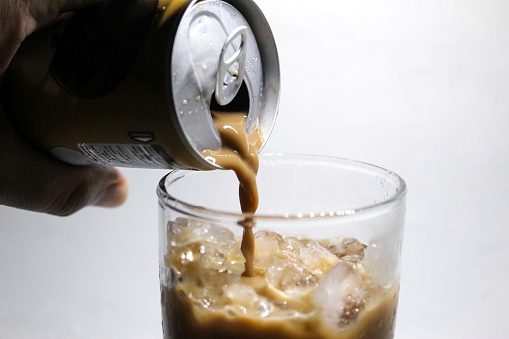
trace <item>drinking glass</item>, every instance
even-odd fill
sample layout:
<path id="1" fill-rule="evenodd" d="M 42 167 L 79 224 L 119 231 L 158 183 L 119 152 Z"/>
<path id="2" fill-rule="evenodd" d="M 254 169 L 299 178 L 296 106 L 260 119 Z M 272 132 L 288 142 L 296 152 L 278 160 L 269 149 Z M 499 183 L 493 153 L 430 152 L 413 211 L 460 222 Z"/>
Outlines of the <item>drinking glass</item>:
<path id="1" fill-rule="evenodd" d="M 399 287 L 401 254 L 405 212 L 406 184 L 401 177 L 389 170 L 363 162 L 331 157 L 312 155 L 269 154 L 260 156 L 260 167 L 257 178 L 260 204 L 255 214 L 241 214 L 238 195 L 239 184 L 233 172 L 224 170 L 204 171 L 174 170 L 161 179 L 157 191 L 159 199 L 159 257 L 163 332 L 165 338 L 366 338 L 388 339 L 394 336 Z M 255 232 L 255 277 L 242 277 L 244 263 L 240 243 L 247 219 Z"/>

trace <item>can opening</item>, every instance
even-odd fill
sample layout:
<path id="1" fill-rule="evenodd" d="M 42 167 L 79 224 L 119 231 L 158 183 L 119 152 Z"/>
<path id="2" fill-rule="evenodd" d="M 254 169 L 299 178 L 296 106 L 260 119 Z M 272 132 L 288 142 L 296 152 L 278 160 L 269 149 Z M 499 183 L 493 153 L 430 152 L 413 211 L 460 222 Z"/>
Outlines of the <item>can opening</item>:
<path id="1" fill-rule="evenodd" d="M 243 81 L 241 86 L 237 94 L 229 104 L 225 105 L 221 105 L 217 102 L 215 97 L 215 93 L 212 94 L 211 99 L 210 107 L 210 111 L 229 112 L 244 112 L 249 113 L 249 95 L 247 87 L 244 81 Z"/>
<path id="2" fill-rule="evenodd" d="M 167 76 L 171 84 L 171 96 L 177 121 L 178 131 L 188 150 L 204 167 L 209 168 L 210 164 L 205 162 L 201 152 L 208 150 L 219 150 L 222 146 L 222 140 L 216 125 L 217 117 L 210 112 L 230 114 L 237 112 L 247 117 L 245 130 L 249 133 L 255 132 L 261 136 L 261 148 L 271 132 L 277 112 L 279 96 L 279 65 L 273 36 L 263 14 L 252 0 L 223 0 L 205 1 L 199 0 L 190 2 L 178 26 L 171 54 L 171 72 Z"/>

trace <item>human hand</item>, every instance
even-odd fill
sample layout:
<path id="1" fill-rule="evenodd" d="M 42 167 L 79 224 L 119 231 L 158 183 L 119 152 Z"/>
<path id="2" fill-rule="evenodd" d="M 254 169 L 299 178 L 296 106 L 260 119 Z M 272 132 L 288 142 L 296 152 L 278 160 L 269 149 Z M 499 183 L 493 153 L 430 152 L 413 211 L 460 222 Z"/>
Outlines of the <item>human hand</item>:
<path id="1" fill-rule="evenodd" d="M 88 205 L 112 207 L 122 204 L 127 196 L 127 184 L 125 178 L 117 169 L 95 166 L 75 166 L 64 163 L 40 151 L 27 143 L 16 131 L 8 119 L 6 110 L 0 101 L 0 204 L 23 209 L 63 216 L 71 214 Z M 100 1 L 95 0 L 3 0 L 0 3 L 0 80 L 20 45 L 27 36 L 57 19 L 62 13 L 74 11 Z"/>

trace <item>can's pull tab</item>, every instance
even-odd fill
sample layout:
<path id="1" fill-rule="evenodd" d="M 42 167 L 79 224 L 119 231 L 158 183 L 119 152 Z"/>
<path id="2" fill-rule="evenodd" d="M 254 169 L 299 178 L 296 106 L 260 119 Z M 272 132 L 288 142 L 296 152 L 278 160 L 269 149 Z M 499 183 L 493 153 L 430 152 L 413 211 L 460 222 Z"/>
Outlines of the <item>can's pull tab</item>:
<path id="1" fill-rule="evenodd" d="M 246 52 L 247 26 L 240 26 L 231 32 L 222 48 L 220 56 L 216 80 L 215 96 L 217 103 L 224 106 L 230 103 L 237 94 L 242 84 L 245 72 Z M 226 56 L 228 48 L 236 48 L 232 43 L 240 37 L 240 43 L 234 54 L 226 60 Z"/>

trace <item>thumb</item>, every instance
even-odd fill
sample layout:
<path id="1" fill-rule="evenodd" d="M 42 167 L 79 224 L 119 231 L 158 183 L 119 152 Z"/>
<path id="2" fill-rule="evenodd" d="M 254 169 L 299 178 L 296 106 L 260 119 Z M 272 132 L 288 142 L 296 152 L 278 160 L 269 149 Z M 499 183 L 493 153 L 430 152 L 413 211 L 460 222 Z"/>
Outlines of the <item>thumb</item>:
<path id="1" fill-rule="evenodd" d="M 75 166 L 64 163 L 34 148 L 21 138 L 12 127 L 0 107 L 0 157 L 0 204 L 33 211 L 63 216 L 72 214 L 84 207 L 91 205 L 107 207 L 113 207 L 121 205 L 127 198 L 127 183 L 125 177 L 117 169 L 98 166 Z"/>

